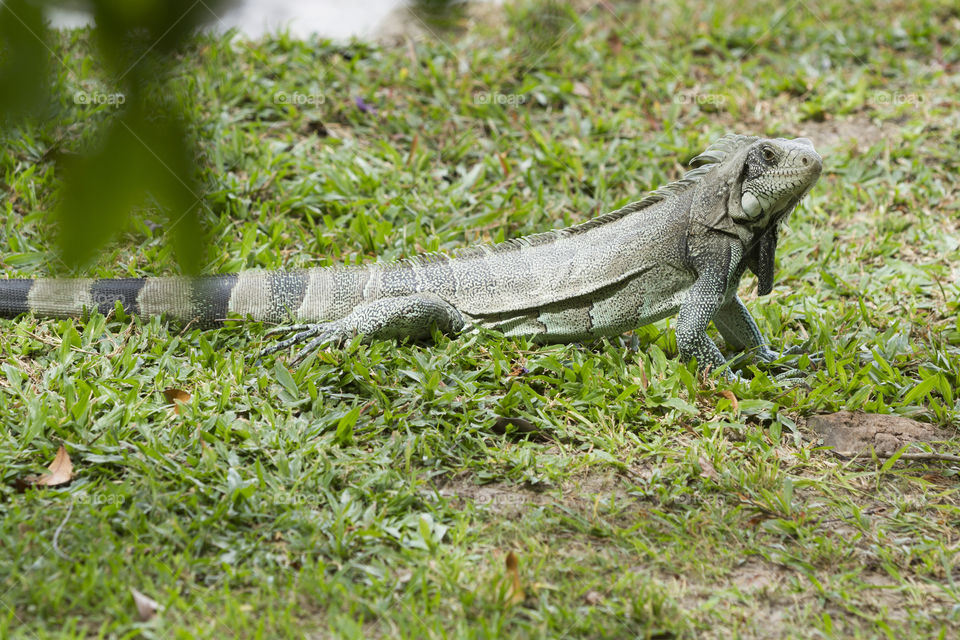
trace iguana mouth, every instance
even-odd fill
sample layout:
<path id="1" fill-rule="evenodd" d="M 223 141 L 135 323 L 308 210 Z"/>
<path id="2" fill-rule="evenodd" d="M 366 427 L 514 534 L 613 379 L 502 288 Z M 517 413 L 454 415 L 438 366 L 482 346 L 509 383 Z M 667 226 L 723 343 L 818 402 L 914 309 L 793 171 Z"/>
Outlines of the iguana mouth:
<path id="1" fill-rule="evenodd" d="M 794 168 L 786 169 L 788 168 L 770 171 L 770 175 L 781 177 L 808 176 L 818 176 L 820 172 L 819 171 L 815 172 L 810 167 L 802 167 L 800 168 Z"/>

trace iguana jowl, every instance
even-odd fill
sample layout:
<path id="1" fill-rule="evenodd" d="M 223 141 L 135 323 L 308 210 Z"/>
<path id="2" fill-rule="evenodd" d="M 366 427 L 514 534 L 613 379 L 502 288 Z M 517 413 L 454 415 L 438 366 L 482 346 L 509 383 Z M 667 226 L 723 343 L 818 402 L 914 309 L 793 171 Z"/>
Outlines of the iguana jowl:
<path id="1" fill-rule="evenodd" d="M 691 161 L 693 169 L 679 179 L 620 209 L 575 226 L 490 245 L 473 247 L 448 254 L 429 254 L 395 262 L 283 272 L 258 271 L 194 278 L 0 280 L 0 317 L 32 312 L 41 316 L 73 317 L 93 308 L 107 315 L 118 300 L 129 314 L 162 314 L 184 321 L 196 320 L 206 325 L 237 314 L 268 322 L 296 321 L 302 324 L 281 328 L 298 332 L 263 353 L 306 342 L 296 361 L 323 344 L 340 342 L 360 332 L 366 339 L 427 337 L 434 326 L 447 333 L 472 325 L 497 329 L 508 335 L 531 335 L 548 342 L 574 341 L 623 332 L 677 313 L 676 338 L 681 355 L 715 371 L 727 362 L 705 331 L 712 320 L 730 346 L 769 361 L 779 356 L 769 348 L 736 291 L 747 267 L 758 276 L 760 295 L 771 292 L 779 225 L 816 183 L 823 163 L 808 139 L 765 139 L 728 133 Z"/>

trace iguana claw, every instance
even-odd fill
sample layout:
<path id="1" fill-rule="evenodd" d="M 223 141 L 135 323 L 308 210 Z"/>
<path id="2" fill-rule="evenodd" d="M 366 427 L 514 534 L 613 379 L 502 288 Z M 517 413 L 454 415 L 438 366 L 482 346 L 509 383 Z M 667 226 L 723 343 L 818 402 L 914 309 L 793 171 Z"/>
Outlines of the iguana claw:
<path id="1" fill-rule="evenodd" d="M 823 357 L 821 352 L 809 354 L 800 345 L 795 345 L 780 352 L 771 349 L 767 347 L 751 352 L 744 353 L 744 358 L 752 358 L 756 360 L 767 364 L 774 363 L 785 358 L 806 355 L 812 364 L 817 365 L 823 362 Z"/>
<path id="2" fill-rule="evenodd" d="M 294 335 L 262 350 L 259 354 L 259 358 L 284 350 L 294 345 L 301 344 L 312 338 L 306 346 L 296 353 L 290 365 L 296 365 L 304 359 L 313 351 L 327 343 L 333 343 L 338 344 L 342 343 L 346 336 L 337 322 L 327 322 L 312 324 L 302 324 L 277 327 L 269 330 L 263 335 L 273 335 L 284 333 L 296 332 Z"/>

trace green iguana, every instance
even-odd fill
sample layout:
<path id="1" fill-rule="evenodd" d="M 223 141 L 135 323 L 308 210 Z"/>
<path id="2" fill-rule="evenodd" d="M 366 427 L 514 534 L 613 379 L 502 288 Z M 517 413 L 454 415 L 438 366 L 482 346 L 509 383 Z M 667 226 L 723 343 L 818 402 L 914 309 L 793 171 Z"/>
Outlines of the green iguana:
<path id="1" fill-rule="evenodd" d="M 136 279 L 0 279 L 0 317 L 32 312 L 38 316 L 73 317 L 94 309 L 108 315 L 118 301 L 127 313 L 145 316 L 161 314 L 179 320 L 212 324 L 234 315 L 276 324 L 292 318 L 299 324 L 278 329 L 297 333 L 263 351 L 263 356 L 305 342 L 294 363 L 324 344 L 338 344 L 359 333 L 366 339 L 429 337 L 432 328 L 454 333 L 470 325 L 496 329 L 509 336 L 528 335 L 549 342 L 575 341 L 618 334 L 678 313 L 676 340 L 682 358 L 695 358 L 701 369 L 722 369 L 731 377 L 725 358 L 705 331 L 712 320 L 728 344 L 768 362 L 781 356 L 769 347 L 736 291 L 747 267 L 758 276 L 760 295 L 772 290 L 775 252 L 780 224 L 810 190 L 821 173 L 822 161 L 808 139 L 772 139 L 726 134 L 691 161 L 692 171 L 623 208 L 574 226 L 489 245 L 481 245 L 446 254 L 426 254 L 399 261 L 358 266 L 313 268 L 299 271 L 255 271 L 200 277 L 151 277 Z"/>

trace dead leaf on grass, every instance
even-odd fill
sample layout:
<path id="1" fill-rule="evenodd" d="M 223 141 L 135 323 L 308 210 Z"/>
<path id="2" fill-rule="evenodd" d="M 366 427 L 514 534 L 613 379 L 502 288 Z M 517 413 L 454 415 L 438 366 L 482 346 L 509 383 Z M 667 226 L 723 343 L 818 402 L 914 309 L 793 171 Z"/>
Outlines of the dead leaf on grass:
<path id="1" fill-rule="evenodd" d="M 719 392 L 725 398 L 729 400 L 734 413 L 739 413 L 739 406 L 738 399 L 732 391 L 724 389 Z"/>
<path id="2" fill-rule="evenodd" d="M 174 411 L 176 414 L 180 414 L 180 404 L 189 402 L 191 398 L 191 394 L 189 392 L 176 388 L 168 388 L 163 390 L 163 394 L 168 403 L 174 404 Z"/>
<path id="3" fill-rule="evenodd" d="M 709 479 L 717 483 L 720 483 L 720 478 L 711 461 L 705 456 L 701 455 L 698 460 L 701 471 L 701 476 Z"/>
<path id="4" fill-rule="evenodd" d="M 611 52 L 614 57 L 620 54 L 623 48 L 622 40 L 617 32 L 611 31 L 610 35 L 607 38 L 607 42 Z"/>
<path id="5" fill-rule="evenodd" d="M 509 177 L 511 173 L 510 165 L 509 164 L 504 153 L 499 153 L 497 157 L 499 161 L 503 172 L 505 177 Z"/>
<path id="6" fill-rule="evenodd" d="M 640 378 L 640 382 L 641 388 L 645 390 L 648 388 L 649 384 L 647 376 L 645 369 L 645 365 L 641 361 L 639 368 Z"/>
<path id="7" fill-rule="evenodd" d="M 161 607 L 159 603 L 132 587 L 128 587 L 133 597 L 139 620 L 145 622 L 151 620 L 160 611 Z"/>
<path id="8" fill-rule="evenodd" d="M 526 367 L 523 361 L 519 361 L 514 363 L 509 371 L 508 376 L 513 377 L 521 376 L 530 372 Z"/>
<path id="9" fill-rule="evenodd" d="M 596 606 L 602 603 L 604 597 L 598 591 L 594 590 L 589 590 L 583 597 L 586 604 L 592 606 Z"/>
<path id="10" fill-rule="evenodd" d="M 747 520 L 746 524 L 752 527 L 755 527 L 761 524 L 769 518 L 765 515 L 761 514 L 760 515 L 756 515 Z"/>
<path id="11" fill-rule="evenodd" d="M 28 483 L 38 486 L 57 486 L 71 482 L 73 475 L 73 466 L 70 458 L 64 446 L 62 444 L 58 450 L 53 461 L 48 468 L 50 472 L 49 474 L 27 478 Z"/>
<path id="12" fill-rule="evenodd" d="M 507 555 L 505 561 L 507 573 L 510 580 L 509 591 L 509 604 L 517 604 L 523 602 L 526 597 L 525 593 L 521 584 L 518 568 L 519 564 L 518 558 L 514 552 L 510 551 Z"/>

